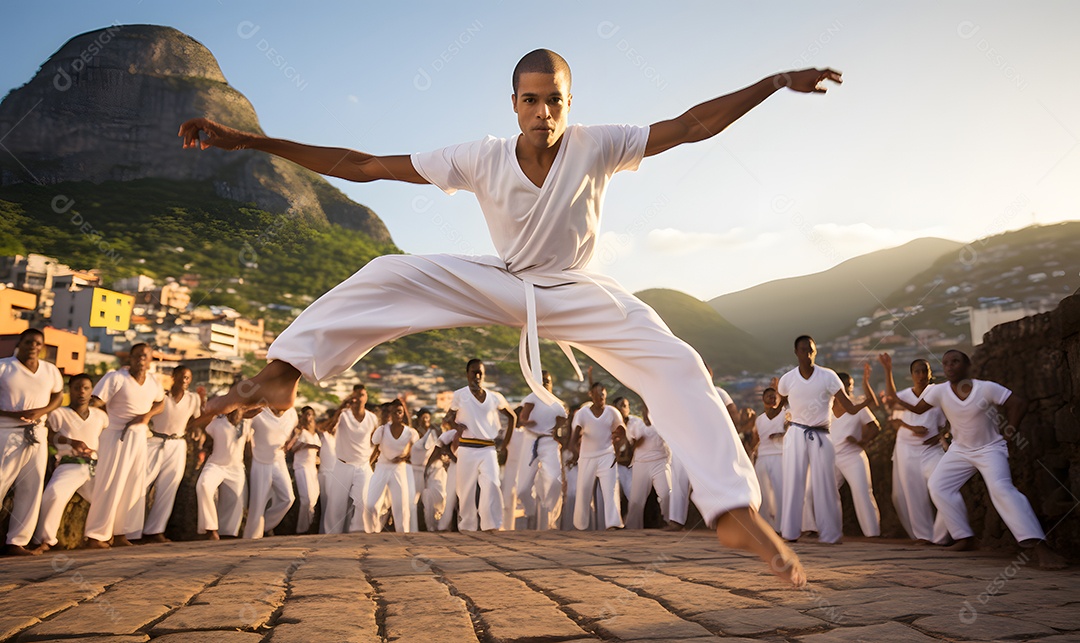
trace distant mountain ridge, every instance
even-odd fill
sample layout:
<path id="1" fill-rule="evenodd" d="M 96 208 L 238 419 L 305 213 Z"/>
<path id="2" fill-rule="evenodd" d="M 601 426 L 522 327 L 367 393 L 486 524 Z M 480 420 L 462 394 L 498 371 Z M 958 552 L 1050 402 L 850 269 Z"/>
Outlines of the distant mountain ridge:
<path id="1" fill-rule="evenodd" d="M 319 175 L 286 161 L 253 150 L 227 153 L 184 151 L 176 135 L 180 124 L 190 118 L 204 116 L 247 131 L 262 132 L 253 105 L 229 84 L 210 50 L 175 28 L 151 25 L 116 25 L 73 37 L 51 56 L 28 83 L 9 92 L 0 103 L 0 137 L 10 154 L 0 154 L 0 186 L 28 183 L 43 185 L 86 181 L 97 183 L 143 179 L 211 182 L 217 195 L 239 203 L 253 203 L 261 210 L 304 218 L 318 225 L 332 223 L 365 233 L 378 243 L 393 242 L 384 223 L 367 207 L 353 202 Z"/>

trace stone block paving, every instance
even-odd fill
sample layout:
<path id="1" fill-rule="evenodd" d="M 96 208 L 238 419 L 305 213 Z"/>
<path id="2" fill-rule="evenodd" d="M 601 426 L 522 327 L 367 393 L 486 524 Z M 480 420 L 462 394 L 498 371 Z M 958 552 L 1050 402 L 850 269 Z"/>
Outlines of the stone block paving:
<path id="1" fill-rule="evenodd" d="M 850 541 L 841 546 L 796 545 L 812 581 L 804 591 L 785 588 L 754 559 L 721 548 L 709 532 L 570 532 L 441 533 L 275 537 L 255 541 L 187 542 L 104 551 L 57 552 L 34 558 L 0 560 L 0 641 L 65 641 L 71 643 L 200 643 L 286 643 L 310 641 L 460 643 L 607 641 L 774 641 L 821 643 L 836 641 L 1080 641 L 1080 567 L 1054 573 L 1036 569 L 1027 555 L 996 552 L 958 553 L 892 542 Z"/>

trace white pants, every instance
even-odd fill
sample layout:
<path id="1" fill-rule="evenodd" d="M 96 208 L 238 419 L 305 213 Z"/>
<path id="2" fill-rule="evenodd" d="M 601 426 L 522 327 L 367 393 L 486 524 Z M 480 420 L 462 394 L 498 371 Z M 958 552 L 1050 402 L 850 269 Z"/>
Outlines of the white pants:
<path id="1" fill-rule="evenodd" d="M 588 529 L 591 510 L 591 501 L 594 484 L 599 481 L 601 496 L 603 500 L 603 521 L 606 528 L 623 526 L 620 513 L 620 496 L 617 469 L 613 466 L 615 459 L 614 453 L 606 453 L 595 457 L 580 457 L 577 466 L 578 472 L 576 496 L 578 501 L 574 511 L 574 527 L 579 530 Z"/>
<path id="2" fill-rule="evenodd" d="M 40 515 L 33 541 L 53 546 L 58 543 L 56 535 L 68 504 L 76 492 L 89 502 L 92 495 L 94 480 L 90 473 L 90 465 L 70 463 L 60 465 L 55 468 L 42 497 Z"/>
<path id="3" fill-rule="evenodd" d="M 784 539 L 793 541 L 799 538 L 803 530 L 803 506 L 805 501 L 808 481 L 810 486 L 816 525 L 820 541 L 828 543 L 840 542 L 842 535 L 841 501 L 836 483 L 834 446 L 825 432 L 808 430 L 793 425 L 785 434 L 782 459 L 784 476 L 781 509 L 781 533 Z"/>
<path id="4" fill-rule="evenodd" d="M 686 470 L 678 458 L 672 455 L 671 464 L 671 492 L 669 502 L 668 520 L 685 526 L 688 514 L 691 491 L 691 484 Z"/>
<path id="5" fill-rule="evenodd" d="M 167 440 L 151 436 L 147 441 L 147 473 L 146 482 L 148 495 L 150 487 L 155 487 L 154 499 L 146 518 L 143 531 L 147 534 L 160 534 L 164 532 L 173 508 L 176 494 L 183 477 L 187 461 L 187 439 L 171 439 Z"/>
<path id="6" fill-rule="evenodd" d="M 534 489 L 536 498 L 537 530 L 558 529 L 562 510 L 562 476 L 559 447 L 558 443 L 551 436 L 539 437 L 526 431 L 525 438 L 526 458 L 519 471 L 518 488 L 521 494 Z"/>
<path id="7" fill-rule="evenodd" d="M 13 505 L 7 535 L 7 544 L 21 546 L 29 544 L 38 523 L 47 459 L 47 430 L 42 422 L 33 430 L 38 444 L 27 443 L 23 429 L 0 429 L 0 503 L 5 498 L 9 490 L 14 489 Z"/>
<path id="8" fill-rule="evenodd" d="M 762 502 L 759 510 L 760 514 L 776 531 L 780 531 L 782 511 L 781 504 L 783 481 L 782 454 L 772 454 L 770 455 L 759 455 L 755 464 L 755 469 L 762 493 Z"/>
<path id="9" fill-rule="evenodd" d="M 448 474 L 447 469 L 442 463 L 437 461 L 427 467 L 425 475 L 422 496 L 424 511 L 425 527 L 429 532 L 439 531 L 439 523 L 446 507 L 447 495 L 446 496 Z"/>
<path id="10" fill-rule="evenodd" d="M 625 526 L 629 529 L 640 529 L 644 527 L 644 509 L 650 490 L 655 488 L 662 514 L 666 519 L 671 488 L 671 476 L 670 465 L 666 459 L 658 459 L 649 461 L 640 462 L 635 460 L 631 469 L 632 476 L 629 491 L 629 500 Z"/>
<path id="11" fill-rule="evenodd" d="M 974 535 L 969 524 L 965 504 L 959 488 L 978 471 L 981 474 L 987 487 L 992 503 L 1000 516 L 1019 543 L 1034 540 L 1045 540 L 1045 534 L 1027 498 L 1013 485 L 1008 460 L 1008 445 L 1002 440 L 977 449 L 967 450 L 959 447 L 954 443 L 941 459 L 929 481 L 929 491 L 934 503 L 943 514 L 949 533 L 956 539 L 968 538 Z"/>
<path id="12" fill-rule="evenodd" d="M 322 461 L 318 467 L 319 501 L 322 510 L 319 533 L 333 533 L 328 528 L 327 514 L 329 502 L 329 487 L 334 484 L 333 473 L 333 465 Z"/>
<path id="13" fill-rule="evenodd" d="M 99 437 L 98 464 L 95 470 L 95 483 L 85 529 L 86 537 L 106 542 L 115 535 L 124 535 L 130 540 L 141 538 L 144 526 L 147 461 L 147 441 L 145 437 L 146 425 L 133 425 L 125 430 L 106 429 Z M 121 439 L 126 433 L 126 439 Z"/>
<path id="14" fill-rule="evenodd" d="M 247 519 L 244 530 L 244 538 L 262 538 L 265 532 L 275 528 L 291 507 L 295 499 L 292 484 L 284 454 L 279 454 L 273 463 L 267 464 L 252 461 L 249 479 L 249 494 Z"/>
<path id="15" fill-rule="evenodd" d="M 394 518 L 395 528 L 398 532 L 412 532 L 411 517 L 416 508 L 411 502 L 412 475 L 411 466 L 405 462 L 390 464 L 377 462 L 369 483 L 366 505 L 369 514 L 367 522 L 369 533 L 379 533 L 383 525 L 378 515 L 380 503 L 384 495 L 388 490 L 390 498 L 390 507 Z"/>
<path id="16" fill-rule="evenodd" d="M 540 337 L 568 342 L 585 352 L 620 382 L 643 395 L 662 438 L 686 468 L 694 488 L 696 502 L 709 524 L 729 509 L 760 505 L 760 493 L 751 463 L 699 355 L 689 345 L 675 337 L 653 310 L 606 276 L 590 274 L 589 278 L 569 272 L 553 277 L 569 284 L 534 288 L 536 316 Z M 521 328 L 527 324 L 526 284 L 503 268 L 448 255 L 418 256 L 389 255 L 373 258 L 365 267 L 314 302 L 277 339 L 268 351 L 268 359 L 280 359 L 294 366 L 313 382 L 344 372 L 375 346 L 402 336 L 431 329 L 500 324 Z"/>
<path id="17" fill-rule="evenodd" d="M 456 480 L 457 482 L 457 461 L 451 460 L 445 470 L 445 476 L 441 493 L 444 503 L 444 508 L 442 514 L 437 523 L 437 531 L 447 531 L 451 529 L 453 525 L 454 514 L 458 505 Z M 441 475 L 436 472 L 436 482 Z"/>
<path id="18" fill-rule="evenodd" d="M 873 494 L 872 482 L 869 461 L 864 451 L 860 450 L 855 453 L 843 453 L 835 455 L 835 476 L 836 484 L 838 491 L 846 479 L 850 489 L 857 518 L 863 535 L 867 537 L 880 537 L 880 513 Z"/>
<path id="19" fill-rule="evenodd" d="M 891 499 L 901 525 L 910 538 L 916 538 L 912 528 L 908 512 L 908 505 L 901 481 L 897 453 L 899 446 L 894 443 L 894 449 L 891 460 L 892 464 L 892 486 Z"/>
<path id="20" fill-rule="evenodd" d="M 356 533 L 367 531 L 365 523 L 367 514 L 365 510 L 367 489 L 372 472 L 367 463 L 358 464 L 350 464 L 338 461 L 335 465 L 326 485 L 326 504 L 323 509 L 323 521 L 324 533 L 336 534 L 345 532 Z M 349 519 L 349 510 L 350 500 L 353 512 Z"/>
<path id="21" fill-rule="evenodd" d="M 502 527 L 503 511 L 497 455 L 494 447 L 473 448 L 469 447 L 460 447 L 457 452 L 456 483 L 460 531 L 474 531 L 478 529 L 477 516 L 479 508 L 479 530 L 498 530 Z M 480 488 L 479 507 L 475 498 L 477 484 Z"/>
<path id="22" fill-rule="evenodd" d="M 941 444 L 927 445 L 912 445 L 898 442 L 896 446 L 896 455 L 894 466 L 901 490 L 900 494 L 913 538 L 941 544 L 948 542 L 949 534 L 943 514 L 939 512 L 936 516 L 929 492 L 928 481 L 945 454 Z"/>
<path id="23" fill-rule="evenodd" d="M 293 472 L 296 483 L 299 508 L 296 530 L 297 534 L 304 534 L 308 532 L 314 519 L 316 502 L 320 496 L 320 484 L 315 464 L 312 461 L 309 465 L 293 466 Z"/>
<path id="24" fill-rule="evenodd" d="M 419 503 L 421 502 L 425 485 L 425 465 L 414 465 L 410 464 L 411 485 L 410 486 L 411 494 L 410 531 L 415 532 L 419 531 Z"/>
<path id="25" fill-rule="evenodd" d="M 531 452 L 527 452 L 530 446 L 526 444 L 527 438 L 524 429 L 519 428 L 514 430 L 513 438 L 507 452 L 507 458 L 502 470 L 501 486 L 503 513 L 502 526 L 504 530 L 516 530 L 516 512 L 519 499 L 519 494 L 524 495 L 532 490 L 519 489 L 519 481 L 521 468 L 531 456 Z"/>
<path id="26" fill-rule="evenodd" d="M 205 464 L 196 484 L 197 508 L 197 533 L 202 534 L 208 531 L 217 531 L 220 535 L 235 536 L 239 534 L 245 502 L 246 475 L 243 467 L 226 467 L 213 464 Z"/>

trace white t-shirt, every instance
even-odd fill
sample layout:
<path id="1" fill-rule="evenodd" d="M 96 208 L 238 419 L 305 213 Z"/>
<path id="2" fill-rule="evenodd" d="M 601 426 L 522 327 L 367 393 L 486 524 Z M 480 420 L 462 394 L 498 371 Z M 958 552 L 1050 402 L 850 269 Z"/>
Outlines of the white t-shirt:
<path id="1" fill-rule="evenodd" d="M 242 420 L 239 426 L 234 426 L 226 416 L 216 416 L 207 426 L 205 431 L 213 440 L 213 448 L 211 454 L 207 458 L 206 463 L 218 466 L 244 469 L 244 448 L 252 433 L 251 425 L 249 420 Z"/>
<path id="2" fill-rule="evenodd" d="M 406 464 L 390 462 L 395 458 L 400 457 L 409 445 L 414 443 L 420 439 L 418 432 L 414 429 L 406 425 L 398 438 L 394 438 L 390 424 L 386 424 L 377 428 L 372 436 L 373 444 L 379 445 L 380 452 L 378 463 L 387 465 Z"/>
<path id="3" fill-rule="evenodd" d="M 337 435 L 322 430 L 318 435 L 321 446 L 319 453 L 319 470 L 326 475 L 332 472 L 335 465 L 338 461 L 337 452 Z"/>
<path id="4" fill-rule="evenodd" d="M 837 392 L 843 390 L 843 384 L 834 371 L 816 364 L 809 379 L 803 379 L 797 367 L 781 376 L 777 389 L 779 394 L 788 398 L 788 403 L 791 422 L 813 427 L 823 426 L 828 427 L 832 416 L 831 411 L 833 398 Z"/>
<path id="5" fill-rule="evenodd" d="M 357 420 L 352 409 L 347 409 L 339 417 L 336 432 L 336 450 L 337 458 L 346 463 L 357 466 L 370 466 L 370 461 L 374 448 L 371 442 L 371 435 L 377 427 L 377 417 L 372 413 L 366 410 L 361 420 Z"/>
<path id="6" fill-rule="evenodd" d="M 910 425 L 927 427 L 928 431 L 925 435 L 917 435 L 909 429 L 902 427 L 897 428 L 897 442 L 911 446 L 922 446 L 924 441 L 931 438 L 939 433 L 946 423 L 945 415 L 940 408 L 935 407 L 920 415 L 902 408 L 898 418 Z M 897 398 L 911 405 L 917 405 L 919 398 L 910 387 L 897 393 Z"/>
<path id="7" fill-rule="evenodd" d="M 190 419 L 199 417 L 200 413 L 201 401 L 198 395 L 185 391 L 179 402 L 175 402 L 171 393 L 166 393 L 162 412 L 152 419 L 153 428 L 154 432 L 168 435 L 181 436 L 185 434 L 187 424 Z"/>
<path id="8" fill-rule="evenodd" d="M 971 392 L 965 400 L 958 399 L 949 382 L 929 385 L 924 391 L 921 399 L 943 411 L 951 426 L 954 448 L 975 449 L 1004 440 L 997 427 L 1005 423 L 1005 418 L 999 414 L 995 406 L 1004 404 L 1011 395 L 1011 390 L 995 382 L 973 379 Z"/>
<path id="9" fill-rule="evenodd" d="M 125 426 L 132 418 L 147 413 L 155 403 L 162 400 L 166 395 L 155 374 L 146 372 L 144 383 L 140 384 L 130 375 L 128 366 L 105 374 L 93 389 L 93 395 L 105 402 L 110 420 L 109 430 L 123 430 Z"/>
<path id="10" fill-rule="evenodd" d="M 271 410 L 264 408 L 262 412 L 255 416 L 251 422 L 253 431 L 252 446 L 252 461 L 262 464 L 273 464 L 276 459 L 284 459 L 284 452 L 282 448 L 298 423 L 298 414 L 295 408 L 290 408 L 277 417 Z"/>
<path id="11" fill-rule="evenodd" d="M 872 413 L 864 407 L 855 414 L 845 413 L 841 416 L 833 416 L 829 437 L 833 444 L 837 455 L 858 453 L 862 450 L 858 445 L 848 442 L 847 437 L 852 436 L 858 440 L 862 439 L 862 428 L 867 424 L 876 421 Z"/>
<path id="12" fill-rule="evenodd" d="M 484 440 L 495 440 L 502 426 L 499 410 L 504 409 L 510 411 L 514 410 L 500 393 L 492 391 L 486 391 L 485 401 L 479 402 L 467 386 L 454 392 L 449 409 L 456 412 L 455 422 L 466 425 L 467 429 L 462 433 L 462 437 Z"/>
<path id="13" fill-rule="evenodd" d="M 620 170 L 636 170 L 644 154 L 649 128 L 624 125 L 572 126 L 566 128 L 555 160 L 541 188 L 533 184 L 522 171 L 516 156 L 517 135 L 511 138 L 490 137 L 411 156 L 412 164 L 420 175 L 449 194 L 461 189 L 474 193 L 485 216 L 491 237 L 500 257 L 511 272 L 534 271 L 550 274 L 585 267 L 594 255 L 604 195 L 611 176 Z"/>
<path id="14" fill-rule="evenodd" d="M 47 406 L 52 395 L 63 390 L 63 378 L 55 365 L 42 359 L 38 360 L 37 370 L 32 372 L 14 356 L 0 359 L 0 411 L 26 411 Z M 18 428 L 24 424 L 19 418 L 0 417 L 0 429 Z"/>
<path id="15" fill-rule="evenodd" d="M 613 436 L 616 429 L 623 425 L 622 415 L 614 406 L 606 405 L 599 417 L 595 416 L 590 405 L 579 410 L 575 415 L 573 425 L 575 429 L 580 427 L 582 432 L 580 451 L 580 457 L 596 457 L 610 453 L 614 455 Z"/>
<path id="16" fill-rule="evenodd" d="M 316 465 L 316 457 L 319 451 L 318 449 L 313 449 L 302 446 L 295 451 L 293 455 L 293 470 L 308 467 L 314 469 Z M 321 447 L 320 437 L 312 431 L 300 430 L 295 444 L 302 445 L 313 445 L 317 447 Z"/>
<path id="17" fill-rule="evenodd" d="M 545 435 L 553 435 L 553 431 L 558 418 L 567 416 L 567 411 L 561 401 L 548 404 L 544 403 L 535 393 L 531 393 L 523 400 L 522 405 L 533 404 L 529 417 L 530 422 L 535 420 L 536 424 L 524 429 L 534 436 Z"/>
<path id="18" fill-rule="evenodd" d="M 755 417 L 755 427 L 759 440 L 757 450 L 758 457 L 772 455 L 782 455 L 783 449 L 782 440 L 774 440 L 769 437 L 776 434 L 785 435 L 785 412 L 782 408 L 772 420 L 763 412 Z"/>
<path id="19" fill-rule="evenodd" d="M 653 425 L 646 425 L 642 418 L 631 415 L 626 424 L 626 432 L 628 439 L 633 442 L 639 439 L 643 440 L 634 447 L 633 463 L 661 460 L 667 460 L 671 455 L 666 444 L 657 432 Z"/>
<path id="20" fill-rule="evenodd" d="M 426 466 L 427 463 L 439 442 L 439 433 L 438 429 L 431 427 L 413 446 L 410 456 L 410 464 L 416 466 Z"/>
<path id="21" fill-rule="evenodd" d="M 109 418 L 105 412 L 97 408 L 89 407 L 89 415 L 85 420 L 74 410 L 69 407 L 59 407 L 48 414 L 48 425 L 58 434 L 66 438 L 80 441 L 84 443 L 93 451 L 98 450 L 99 438 L 102 431 L 108 426 Z M 62 456 L 72 455 L 72 447 L 68 444 L 58 444 L 57 449 L 58 454 Z"/>
<path id="22" fill-rule="evenodd" d="M 734 403 L 732 397 L 722 388 L 716 385 L 715 389 L 720 396 L 722 400 L 725 407 Z"/>

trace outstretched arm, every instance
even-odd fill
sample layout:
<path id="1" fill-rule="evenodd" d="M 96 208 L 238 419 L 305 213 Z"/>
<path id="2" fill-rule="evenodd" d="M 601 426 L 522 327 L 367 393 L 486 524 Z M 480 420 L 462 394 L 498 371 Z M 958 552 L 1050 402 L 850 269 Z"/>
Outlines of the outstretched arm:
<path id="1" fill-rule="evenodd" d="M 178 135 L 183 138 L 183 147 L 202 149 L 213 147 L 229 151 L 248 149 L 263 151 L 296 163 L 318 173 L 357 182 L 368 182 L 376 180 L 394 180 L 411 183 L 426 184 L 427 180 L 417 172 L 408 155 L 377 156 L 345 148 L 314 146 L 240 131 L 203 118 L 195 118 L 187 121 L 181 125 Z"/>
<path id="2" fill-rule="evenodd" d="M 822 84 L 827 80 L 842 83 L 841 73 L 827 69 L 807 69 L 776 74 L 738 91 L 695 106 L 676 118 L 651 125 L 644 156 L 651 156 L 685 143 L 701 141 L 715 136 L 778 90 L 784 87 L 803 93 L 825 93 L 826 89 Z"/>

